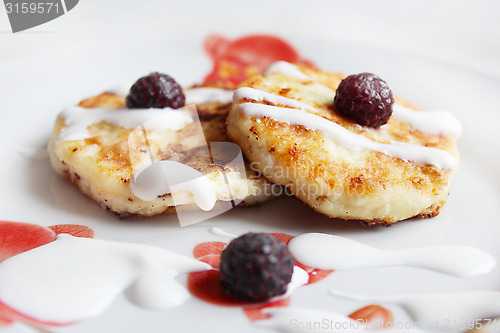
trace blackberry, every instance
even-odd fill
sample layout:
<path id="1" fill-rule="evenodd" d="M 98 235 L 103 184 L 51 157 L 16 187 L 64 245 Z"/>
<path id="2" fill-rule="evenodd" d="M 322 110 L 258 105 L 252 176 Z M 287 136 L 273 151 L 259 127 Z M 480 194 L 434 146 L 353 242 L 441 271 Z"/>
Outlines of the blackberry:
<path id="1" fill-rule="evenodd" d="M 262 233 L 247 233 L 231 241 L 221 254 L 220 272 L 220 283 L 223 290 L 230 295 L 240 300 L 258 302 L 264 301 L 276 296 L 284 294 L 291 279 L 295 262 L 287 246 L 281 241 L 270 235 Z"/>
<path id="2" fill-rule="evenodd" d="M 167 75 L 156 72 L 140 78 L 133 84 L 126 98 L 126 104 L 128 108 L 161 108 L 170 107 L 175 109 L 183 107 L 185 104 L 185 97 L 181 86 L 173 79 Z"/>
<path id="3" fill-rule="evenodd" d="M 378 127 L 387 123 L 392 113 L 392 109 L 394 102 L 392 92 L 387 83 L 374 74 L 368 73 L 362 73 L 349 76 L 342 80 L 338 87 L 334 100 L 334 105 L 337 111 L 341 114 L 352 119 L 361 125 L 371 127 Z"/>

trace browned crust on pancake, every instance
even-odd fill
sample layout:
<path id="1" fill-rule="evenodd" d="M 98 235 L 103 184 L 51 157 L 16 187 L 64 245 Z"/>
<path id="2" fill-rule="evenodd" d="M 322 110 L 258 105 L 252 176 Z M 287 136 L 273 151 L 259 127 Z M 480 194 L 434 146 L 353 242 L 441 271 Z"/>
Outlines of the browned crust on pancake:
<path id="1" fill-rule="evenodd" d="M 176 208 L 182 210 L 193 210 L 198 208 L 194 203 L 183 204 L 174 208 L 170 194 L 154 200 L 154 210 L 145 209 L 152 203 L 143 201 L 131 194 L 125 195 L 130 192 L 129 183 L 134 170 L 132 166 L 128 143 L 128 139 L 133 130 L 125 129 L 103 122 L 87 127 L 92 138 L 57 143 L 56 139 L 60 131 L 65 126 L 63 118 L 57 118 L 49 149 L 53 166 L 60 176 L 74 183 L 85 196 L 97 202 L 105 209 L 122 218 L 134 216 L 148 217 L 163 214 L 172 214 L 176 212 Z M 233 166 L 216 159 L 207 160 L 206 147 L 190 149 L 192 141 L 189 137 L 190 133 L 196 130 L 194 125 L 189 124 L 183 128 L 175 132 L 168 145 L 152 147 L 153 153 L 157 160 L 169 160 L 181 162 L 190 166 L 204 174 L 209 174 L 213 177 L 219 177 L 225 172 L 237 171 Z M 196 105 L 205 137 L 208 142 L 228 142 L 225 133 L 225 119 L 231 107 L 230 103 L 214 102 Z M 94 184 L 77 174 L 73 168 L 76 162 L 85 158 L 87 152 L 93 145 L 100 148 L 89 155 L 94 159 L 91 165 L 98 170 L 106 180 L 98 180 L 114 182 L 113 188 L 120 192 L 120 198 L 113 197 L 113 193 L 108 193 L 98 184 Z M 83 100 L 78 105 L 87 109 L 98 108 L 116 109 L 125 106 L 125 97 L 113 92 L 106 92 Z M 143 208 L 139 211 L 130 212 L 125 209 L 116 209 L 118 201 L 120 207 L 127 206 L 126 200 Z M 134 147 L 135 154 L 147 154 L 147 147 Z M 246 206 L 254 203 L 245 198 L 239 205 Z M 264 201 L 273 197 L 260 198 L 256 201 Z M 262 177 L 259 182 L 269 184 Z M 248 170 L 249 177 L 254 174 Z M 163 208 L 161 202 L 165 202 Z M 219 201 L 214 208 L 218 207 Z"/>
<path id="2" fill-rule="evenodd" d="M 366 162 L 353 162 L 343 148 L 332 149 L 331 140 L 319 131 L 310 130 L 302 126 L 281 122 L 265 117 L 249 117 L 240 113 L 235 104 L 228 118 L 228 136 L 241 147 L 247 159 L 271 181 L 289 187 L 294 195 L 309 205 L 315 210 L 333 218 L 358 221 L 363 220 L 367 225 L 388 224 L 401 220 L 416 217 L 426 218 L 438 215 L 441 207 L 445 202 L 450 184 L 457 170 L 443 170 L 433 165 L 421 165 L 374 151 L 362 152 L 355 158 Z M 240 85 L 260 89 L 277 95 L 302 101 L 316 108 L 315 114 L 323 118 L 336 123 L 355 133 L 381 143 L 388 143 L 387 139 L 373 131 L 359 125 L 337 113 L 333 104 L 333 97 L 326 102 L 304 93 L 301 89 L 311 89 L 310 95 L 315 96 L 322 89 L 318 82 L 334 90 L 345 76 L 339 73 L 327 73 L 303 66 L 299 66 L 304 73 L 314 78 L 316 82 L 288 77 L 278 73 L 252 77 Z M 335 205 L 332 198 L 323 194 L 315 195 L 308 192 L 300 193 L 300 186 L 306 183 L 317 183 L 329 193 L 338 187 L 354 198 L 358 192 L 359 199 L 375 197 L 403 187 L 410 192 L 425 195 L 432 199 L 432 204 L 404 217 L 396 218 L 390 216 L 372 218 L 368 217 L 350 216 L 351 212 L 329 214 L 325 207 Z M 437 135 L 421 132 L 412 128 L 407 124 L 391 118 L 386 128 L 389 139 L 445 150 L 459 158 L 454 135 Z M 243 99 L 236 104 L 250 102 L 284 107 L 294 111 L 289 106 L 247 99 Z M 278 176 L 275 167 L 284 169 L 292 175 Z M 396 102 L 415 109 L 411 104 L 397 97 Z M 332 151 L 336 151 L 340 155 L 332 155 Z M 287 88 L 280 86 L 279 81 Z"/>

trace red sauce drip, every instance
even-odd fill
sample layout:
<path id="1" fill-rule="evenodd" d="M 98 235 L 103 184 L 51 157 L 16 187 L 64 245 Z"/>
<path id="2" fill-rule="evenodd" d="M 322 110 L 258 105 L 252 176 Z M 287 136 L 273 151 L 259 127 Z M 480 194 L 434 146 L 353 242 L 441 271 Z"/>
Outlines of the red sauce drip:
<path id="1" fill-rule="evenodd" d="M 206 302 L 221 306 L 244 306 L 252 303 L 250 303 L 238 300 L 225 293 L 220 286 L 219 279 L 219 272 L 215 270 L 211 271 L 192 273 L 188 275 L 187 283 L 189 291 L 196 297 Z"/>
<path id="2" fill-rule="evenodd" d="M 195 246 L 193 250 L 193 256 L 197 259 L 198 259 L 207 255 L 220 255 L 220 254 L 226 245 L 226 243 L 222 242 L 204 242 Z"/>
<path id="3" fill-rule="evenodd" d="M 187 279 L 187 285 L 190 292 L 196 297 L 206 302 L 220 306 L 240 306 L 248 318 L 253 321 L 265 319 L 270 316 L 262 312 L 263 309 L 271 307 L 279 307 L 288 306 L 290 301 L 290 296 L 272 302 L 262 303 L 254 303 L 238 300 L 225 293 L 222 289 L 219 282 L 219 272 L 216 270 L 213 271 L 190 273 Z M 227 243 L 219 242 L 205 242 L 196 245 L 193 251 L 194 257 L 199 260 L 208 263 L 216 269 L 219 267 L 220 261 L 220 256 Z M 313 269 L 297 262 L 295 264 L 308 272 L 309 276 L 309 284 L 317 282 L 328 276 L 332 271 Z M 293 236 L 282 233 L 269 233 L 274 237 L 282 241 L 287 245 Z"/>
<path id="4" fill-rule="evenodd" d="M 394 317 L 391 311 L 383 307 L 378 305 L 372 304 L 359 309 L 349 315 L 349 317 L 359 322 L 370 323 L 378 324 L 376 325 L 381 329 L 385 329 L 390 327 L 389 325 L 393 323 Z"/>
<path id="5" fill-rule="evenodd" d="M 58 225 L 55 225 L 47 227 L 52 230 L 55 234 L 59 235 L 60 234 L 69 234 L 75 237 L 86 238 L 93 238 L 94 234 L 93 230 L 86 226 L 81 225 L 67 224 L 62 224 Z"/>
<path id="6" fill-rule="evenodd" d="M 56 239 L 56 234 L 51 230 L 45 227 L 33 224 L 5 221 L 0 221 L 0 262 L 8 258 L 17 254 L 22 253 L 51 242 Z"/>
<path id="7" fill-rule="evenodd" d="M 289 43 L 278 37 L 270 35 L 249 35 L 233 40 L 229 40 L 224 37 L 217 35 L 210 35 L 205 40 L 204 44 L 205 50 L 211 58 L 213 62 L 213 67 L 212 72 L 205 77 L 203 83 L 217 83 L 232 88 L 254 75 L 263 73 L 271 64 L 279 60 L 283 60 L 289 62 L 306 64 L 312 66 L 311 62 L 300 57 L 298 53 Z"/>

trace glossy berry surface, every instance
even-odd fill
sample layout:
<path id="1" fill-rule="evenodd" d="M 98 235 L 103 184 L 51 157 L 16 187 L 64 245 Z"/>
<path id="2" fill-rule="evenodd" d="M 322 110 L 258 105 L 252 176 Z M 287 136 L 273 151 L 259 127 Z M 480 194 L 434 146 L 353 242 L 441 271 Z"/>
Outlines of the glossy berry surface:
<path id="1" fill-rule="evenodd" d="M 337 89 L 334 101 L 334 106 L 339 113 L 347 117 L 352 119 L 361 125 L 375 128 L 387 123 L 391 115 L 394 102 L 393 94 L 387 83 L 374 74 L 368 73 L 362 73 L 349 76 L 342 80 Z"/>
<path id="2" fill-rule="evenodd" d="M 130 89 L 129 93 L 126 98 L 126 104 L 128 108 L 164 108 L 168 107 L 176 109 L 185 106 L 185 97 L 181 86 L 173 79 L 167 75 L 155 72 L 147 76 L 142 77 L 136 81 Z"/>
<path id="3" fill-rule="evenodd" d="M 270 235 L 262 233 L 247 233 L 235 239 L 223 250 L 219 269 L 220 283 L 223 290 L 230 295 L 240 300 L 258 302 L 267 300 L 275 296 L 281 295 L 285 293 L 292 276 L 295 261 L 287 247 L 283 242 Z"/>

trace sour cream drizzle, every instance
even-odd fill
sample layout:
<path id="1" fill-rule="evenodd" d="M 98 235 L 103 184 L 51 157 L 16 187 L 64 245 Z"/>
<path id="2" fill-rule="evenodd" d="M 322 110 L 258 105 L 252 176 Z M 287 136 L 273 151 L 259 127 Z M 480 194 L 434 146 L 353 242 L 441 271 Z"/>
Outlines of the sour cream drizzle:
<path id="1" fill-rule="evenodd" d="M 59 115 L 65 120 L 66 125 L 61 131 L 57 140 L 82 140 L 90 137 L 87 128 L 91 125 L 104 121 L 108 123 L 130 129 L 136 128 L 155 117 L 154 127 L 147 129 L 159 131 L 172 130 L 177 130 L 188 124 L 193 122 L 192 112 L 194 110 L 188 106 L 181 109 L 173 109 L 169 108 L 157 109 L 153 108 L 147 109 L 130 109 L 124 108 L 113 110 L 101 108 L 84 108 L 75 106 L 64 109 Z M 187 105 L 214 102 L 231 103 L 233 91 L 224 89 L 204 87 L 198 87 L 184 90 Z"/>
<path id="2" fill-rule="evenodd" d="M 441 110 L 417 111 L 395 103 L 393 106 L 393 112 L 392 116 L 401 122 L 408 123 L 411 127 L 424 133 L 441 134 L 451 134 L 459 137 L 462 132 L 462 125 L 454 115 L 447 111 Z"/>
<path id="3" fill-rule="evenodd" d="M 270 302 L 272 302 L 279 299 L 285 298 L 292 294 L 295 290 L 302 286 L 307 284 L 309 281 L 309 274 L 303 269 L 297 266 L 294 266 L 292 275 L 291 280 L 288 285 L 287 287 L 287 291 L 282 295 L 277 296 L 271 299 Z"/>
<path id="4" fill-rule="evenodd" d="M 103 311 L 119 293 L 126 292 L 130 300 L 138 306 L 153 309 L 163 309 L 181 305 L 191 296 L 185 287 L 175 280 L 176 276 L 192 272 L 211 270 L 211 266 L 164 249 L 145 245 L 81 238 L 62 234 L 55 241 L 7 259 L 0 264 L 0 301 L 23 314 L 44 322 L 67 323 L 78 321 L 97 315 Z"/>
<path id="5" fill-rule="evenodd" d="M 178 200 L 177 194 L 183 192 L 191 192 L 194 196 L 194 201 L 202 210 L 207 211 L 211 210 L 215 206 L 217 199 L 216 192 L 212 182 L 208 178 L 208 177 L 190 166 L 174 161 L 157 161 L 136 171 L 131 178 L 130 187 L 131 191 L 139 198 L 146 201 L 152 201 L 165 194 L 171 194 L 175 205 L 184 204 Z"/>
<path id="6" fill-rule="evenodd" d="M 99 108 L 83 108 L 76 106 L 65 109 L 60 115 L 65 120 L 65 125 L 58 136 L 58 140 L 81 140 L 92 137 L 88 131 L 88 126 L 105 121 L 111 124 L 129 129 L 134 129 L 142 126 L 147 130 L 161 132 L 168 130 L 177 130 L 195 121 L 195 109 L 193 105 L 178 109 L 165 108 L 161 109 L 128 109 L 124 108 L 114 110 Z M 192 168 L 177 162 L 158 162 L 147 166 L 135 172 L 130 185 L 132 192 L 141 199 L 149 201 L 157 198 L 162 195 L 187 191 L 193 193 L 197 206 L 206 211 L 211 210 L 217 201 L 216 194 L 210 181 L 204 175 Z M 197 87 L 184 90 L 187 104 L 197 104 L 213 102 L 231 103 L 233 91 L 224 89 L 205 87 Z"/>
<path id="7" fill-rule="evenodd" d="M 267 117 L 278 121 L 296 125 L 300 125 L 312 130 L 317 130 L 322 132 L 329 137 L 336 143 L 346 148 L 355 150 L 368 149 L 376 151 L 405 160 L 414 162 L 421 165 L 432 164 L 443 169 L 454 169 L 457 164 L 456 158 L 450 153 L 444 150 L 395 141 L 391 141 L 391 144 L 380 143 L 358 134 L 352 132 L 337 124 L 336 123 L 304 110 L 308 110 L 315 109 L 311 106 L 282 96 L 276 96 L 263 91 L 250 88 L 240 88 L 235 91 L 235 99 L 241 98 L 245 98 L 257 100 L 263 100 L 278 104 L 289 106 L 296 109 L 286 108 L 263 104 L 251 103 L 242 103 L 237 106 L 238 110 L 247 115 L 254 117 Z"/>
<path id="8" fill-rule="evenodd" d="M 452 113 L 443 110 L 421 111 L 414 110 L 395 103 L 393 107 L 393 117 L 402 122 L 408 123 L 413 128 L 422 132 L 427 133 L 439 134 L 439 133 L 456 135 L 458 137 L 462 132 L 462 125 Z M 283 61 L 278 61 L 270 66 L 265 73 L 280 73 L 284 75 L 300 79 L 308 79 L 312 81 L 314 80 L 302 72 L 300 70 L 296 65 Z"/>
<path id="9" fill-rule="evenodd" d="M 307 75 L 304 73 L 295 65 L 285 61 L 277 61 L 269 66 L 265 72 L 265 74 L 276 73 L 280 73 L 287 76 L 294 77 L 300 79 L 312 81 L 312 78 Z"/>
<path id="10" fill-rule="evenodd" d="M 392 266 L 410 266 L 422 268 L 460 277 L 471 277 L 480 275 L 490 272 L 496 265 L 495 259 L 485 252 L 472 247 L 460 245 L 440 245 L 406 249 L 388 250 L 378 249 L 340 236 L 317 233 L 308 233 L 294 237 L 289 244 L 290 251 L 297 260 L 307 266 L 320 269 L 333 270 L 348 270 L 371 267 Z"/>
<path id="11" fill-rule="evenodd" d="M 225 238 L 230 238 L 231 240 L 238 237 L 237 235 L 227 232 L 222 229 L 218 227 L 211 227 L 209 230 L 210 233 L 216 236 L 227 237 Z"/>
<path id="12" fill-rule="evenodd" d="M 185 104 L 198 104 L 214 102 L 227 103 L 231 103 L 233 94 L 233 90 L 229 90 L 217 88 L 205 87 L 195 87 L 195 88 L 184 89 L 185 99 Z"/>
<path id="13" fill-rule="evenodd" d="M 87 129 L 90 125 L 99 123 L 104 121 L 111 124 L 129 129 L 135 129 L 151 119 L 156 118 L 157 120 L 151 130 L 163 131 L 168 130 L 177 130 L 183 127 L 187 124 L 192 123 L 193 119 L 188 111 L 188 107 L 181 109 L 173 109 L 169 108 L 161 109 L 118 109 L 114 110 L 99 108 L 91 108 L 91 109 L 76 106 L 65 109 L 60 115 L 64 119 L 66 126 L 62 129 L 57 139 L 62 141 L 71 140 L 81 140 L 92 137 Z"/>
<path id="14" fill-rule="evenodd" d="M 236 103 L 243 99 L 248 99 L 258 101 L 264 101 L 279 105 L 283 105 L 288 106 L 294 108 L 303 109 L 311 111 L 315 111 L 314 107 L 313 107 L 305 103 L 303 103 L 297 100 L 274 94 L 257 89 L 248 87 L 242 87 L 235 90 L 233 97 L 233 102 Z"/>

